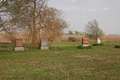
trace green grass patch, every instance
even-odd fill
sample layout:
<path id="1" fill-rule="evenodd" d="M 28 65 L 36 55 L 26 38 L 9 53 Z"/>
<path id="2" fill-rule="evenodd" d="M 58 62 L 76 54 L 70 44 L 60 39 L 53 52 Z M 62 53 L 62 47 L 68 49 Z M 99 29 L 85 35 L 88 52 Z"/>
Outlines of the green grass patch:
<path id="1" fill-rule="evenodd" d="M 80 45 L 82 43 L 80 42 L 51 42 L 48 44 L 50 48 L 51 46 L 51 50 L 46 51 L 36 50 L 38 49 L 31 50 L 27 50 L 20 52 L 19 50 L 18 52 L 12 51 L 0 51 L 0 80 L 119 80 L 120 78 L 120 49 L 118 49 L 114 48 L 115 45 L 119 45 L 120 43 L 118 42 L 104 42 L 104 46 L 92 47 L 95 49 L 77 49 L 76 47 Z M 95 42 L 90 42 L 90 44 L 93 44 Z"/>
<path id="2" fill-rule="evenodd" d="M 120 48 L 120 45 L 115 45 L 115 48 Z"/>
<path id="3" fill-rule="evenodd" d="M 100 43 L 95 43 L 91 46 L 104 46 L 104 44 L 102 43 L 98 44 Z"/>
<path id="4" fill-rule="evenodd" d="M 0 51 L 14 51 L 15 45 L 15 43 L 0 43 Z M 37 49 L 37 46 L 35 44 L 29 43 L 24 43 L 23 46 L 25 50 L 33 50 Z"/>
<path id="5" fill-rule="evenodd" d="M 76 48 L 81 49 L 93 49 L 93 47 L 91 46 L 83 46 L 81 45 Z"/>

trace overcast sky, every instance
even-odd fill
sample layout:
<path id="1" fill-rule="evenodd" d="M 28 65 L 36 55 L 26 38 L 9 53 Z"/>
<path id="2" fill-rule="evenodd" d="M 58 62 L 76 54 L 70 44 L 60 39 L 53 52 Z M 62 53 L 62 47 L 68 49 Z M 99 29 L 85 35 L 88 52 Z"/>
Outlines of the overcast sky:
<path id="1" fill-rule="evenodd" d="M 50 7 L 54 7 L 58 9 L 61 9 L 64 13 L 67 16 L 64 19 L 68 22 L 70 26 L 69 27 L 66 31 L 65 29 L 66 33 L 68 30 L 76 31 L 75 30 L 82 32 L 84 32 L 85 24 L 89 23 L 87 22 L 89 21 L 93 21 L 91 20 L 96 19 L 98 21 L 99 25 L 99 26 L 105 33 L 106 34 L 120 34 L 120 0 L 50 0 L 48 3 L 48 4 Z"/>

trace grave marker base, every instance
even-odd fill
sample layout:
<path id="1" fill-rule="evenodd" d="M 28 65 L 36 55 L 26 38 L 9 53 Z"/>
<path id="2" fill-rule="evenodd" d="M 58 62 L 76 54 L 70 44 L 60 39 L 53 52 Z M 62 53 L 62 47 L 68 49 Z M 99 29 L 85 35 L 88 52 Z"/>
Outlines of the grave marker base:
<path id="1" fill-rule="evenodd" d="M 41 47 L 41 50 L 49 50 L 49 47 Z"/>
<path id="2" fill-rule="evenodd" d="M 24 48 L 22 47 L 15 47 L 14 50 L 17 51 L 24 51 Z"/>
<path id="3" fill-rule="evenodd" d="M 91 46 L 89 45 L 81 45 L 84 46 Z"/>

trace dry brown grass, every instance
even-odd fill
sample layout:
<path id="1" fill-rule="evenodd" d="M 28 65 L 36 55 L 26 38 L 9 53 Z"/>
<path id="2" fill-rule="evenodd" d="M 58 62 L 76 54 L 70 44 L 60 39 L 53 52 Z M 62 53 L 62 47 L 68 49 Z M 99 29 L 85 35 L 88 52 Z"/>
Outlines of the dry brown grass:
<path id="1" fill-rule="evenodd" d="M 76 38 L 77 41 L 81 41 L 83 37 L 84 38 L 86 36 L 82 35 L 64 35 L 60 38 L 62 39 L 56 39 L 56 42 L 61 42 L 59 41 L 65 42 L 69 41 L 69 39 L 68 41 L 69 37 L 73 37 Z M 120 41 L 120 35 L 108 35 L 110 36 L 104 35 L 101 39 L 102 42 L 107 41 Z M 11 42 L 11 41 L 1 35 L 6 35 L 4 34 L 0 34 L 0 42 Z M 22 38 L 25 43 L 25 41 L 23 35 L 24 34 L 20 34 L 20 35 L 16 37 L 18 38 Z M 92 41 L 94 40 L 89 40 Z"/>
<path id="2" fill-rule="evenodd" d="M 104 35 L 105 36 L 101 37 L 101 41 L 104 41 L 102 42 L 107 41 L 120 41 L 120 35 L 108 35 L 110 36 Z M 68 41 L 68 38 L 70 37 L 74 37 L 78 40 L 76 41 L 81 41 L 83 37 L 84 38 L 86 37 L 83 35 L 63 35 L 61 39 L 61 41 L 66 41 L 64 42 Z M 89 40 L 92 41 L 94 40 Z"/>
<path id="3" fill-rule="evenodd" d="M 102 37 L 101 40 L 104 41 L 120 41 L 120 35 L 107 35 L 109 36 L 106 35 Z"/>
<path id="4" fill-rule="evenodd" d="M 64 35 L 61 37 L 61 41 L 66 42 L 68 41 L 69 37 L 73 37 L 76 38 L 77 41 L 81 41 L 82 39 L 83 37 L 84 39 L 84 35 Z"/>

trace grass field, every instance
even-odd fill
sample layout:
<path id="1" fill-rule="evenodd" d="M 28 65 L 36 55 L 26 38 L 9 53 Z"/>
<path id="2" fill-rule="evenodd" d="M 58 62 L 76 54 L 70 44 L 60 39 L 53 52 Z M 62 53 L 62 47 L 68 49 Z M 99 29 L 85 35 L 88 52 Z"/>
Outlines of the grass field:
<path id="1" fill-rule="evenodd" d="M 5 51 L 1 51 L 0 54 L 0 80 L 119 80 L 120 78 L 120 49 L 115 48 L 113 47 L 117 44 L 120 44 L 120 42 L 114 42 L 104 42 L 104 46 L 96 46 L 92 48 L 94 49 L 77 49 L 76 47 L 80 45 L 82 43 L 78 42 L 59 42 L 49 43 L 49 46 L 51 50 L 47 51 L 35 50 L 27 50 L 23 52 Z M 92 44 L 94 43 L 89 43 Z"/>

